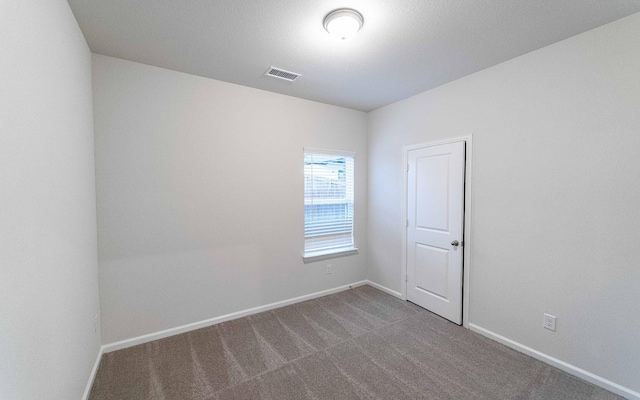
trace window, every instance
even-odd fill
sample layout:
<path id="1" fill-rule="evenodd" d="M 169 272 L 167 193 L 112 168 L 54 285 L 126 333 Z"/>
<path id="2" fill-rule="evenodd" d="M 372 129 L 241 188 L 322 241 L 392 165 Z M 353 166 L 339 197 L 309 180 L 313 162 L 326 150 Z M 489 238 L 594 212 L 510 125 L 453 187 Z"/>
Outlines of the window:
<path id="1" fill-rule="evenodd" d="M 304 197 L 305 245 L 304 258 L 308 258 L 351 251 L 355 251 L 353 234 L 354 206 L 354 165 L 355 153 L 327 150 L 312 149 L 304 148 Z"/>

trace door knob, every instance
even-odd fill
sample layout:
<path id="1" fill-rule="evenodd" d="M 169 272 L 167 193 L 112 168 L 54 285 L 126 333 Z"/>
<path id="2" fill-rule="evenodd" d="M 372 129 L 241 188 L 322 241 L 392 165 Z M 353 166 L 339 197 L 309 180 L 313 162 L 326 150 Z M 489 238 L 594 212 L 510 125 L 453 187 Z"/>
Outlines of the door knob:
<path id="1" fill-rule="evenodd" d="M 459 244 L 460 243 L 456 240 L 455 240 L 451 242 L 451 245 L 455 247 L 457 247 Z"/>

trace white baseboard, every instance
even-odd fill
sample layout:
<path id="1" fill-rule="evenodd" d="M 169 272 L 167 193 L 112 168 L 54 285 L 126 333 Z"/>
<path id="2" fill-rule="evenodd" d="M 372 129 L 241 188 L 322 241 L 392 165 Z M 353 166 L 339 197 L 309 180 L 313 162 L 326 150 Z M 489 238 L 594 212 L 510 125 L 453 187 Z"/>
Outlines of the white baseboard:
<path id="1" fill-rule="evenodd" d="M 365 283 L 373 287 L 402 300 L 405 300 L 400 292 L 395 291 L 379 284 L 369 280 L 366 280 Z"/>
<path id="2" fill-rule="evenodd" d="M 104 346 L 101 346 L 99 349 L 96 359 L 96 360 L 93 367 L 86 387 L 82 398 L 84 400 L 88 400 L 90 392 L 96 376 L 97 372 L 102 356 L 104 352 Z"/>
<path id="3" fill-rule="evenodd" d="M 209 319 L 180 326 L 124 340 L 103 345 L 101 350 L 106 353 L 126 348 L 194 330 L 218 324 L 223 322 L 274 309 L 304 301 L 313 299 L 367 284 L 375 285 L 368 281 L 364 280 L 358 282 L 322 291 L 285 300 L 241 311 L 232 313 Z"/>
<path id="4" fill-rule="evenodd" d="M 513 349 L 546 363 L 552 366 L 595 385 L 631 400 L 640 400 L 640 393 L 627 388 L 587 371 L 558 359 L 524 345 L 500 335 L 472 323 L 469 323 L 469 329 Z"/>

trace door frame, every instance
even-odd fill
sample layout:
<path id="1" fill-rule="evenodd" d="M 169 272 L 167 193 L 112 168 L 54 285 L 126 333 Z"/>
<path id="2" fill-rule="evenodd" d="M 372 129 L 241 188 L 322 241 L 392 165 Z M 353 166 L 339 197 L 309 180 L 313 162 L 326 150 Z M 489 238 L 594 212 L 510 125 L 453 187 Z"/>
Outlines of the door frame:
<path id="1" fill-rule="evenodd" d="M 401 293 L 403 300 L 407 300 L 407 233 L 406 222 L 408 218 L 408 211 L 407 206 L 408 200 L 407 196 L 408 186 L 408 155 L 409 151 L 451 143 L 462 142 L 466 144 L 465 154 L 464 209 L 464 235 L 463 258 L 463 284 L 462 315 L 463 327 L 469 328 L 470 290 L 471 247 L 473 244 L 471 233 L 472 177 L 472 134 L 464 136 L 408 145 L 403 145 L 403 178 L 402 227 L 402 270 Z"/>

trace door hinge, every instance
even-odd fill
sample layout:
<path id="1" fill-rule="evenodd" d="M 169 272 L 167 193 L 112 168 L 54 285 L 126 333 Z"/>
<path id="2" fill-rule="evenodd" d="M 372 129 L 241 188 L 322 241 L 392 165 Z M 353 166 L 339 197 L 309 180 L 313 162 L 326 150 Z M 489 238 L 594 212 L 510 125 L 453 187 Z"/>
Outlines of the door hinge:
<path id="1" fill-rule="evenodd" d="M 409 225 L 409 221 L 410 220 L 406 219 L 406 227 L 410 226 Z"/>
<path id="2" fill-rule="evenodd" d="M 407 173 L 410 169 L 410 164 L 407 164 Z"/>

